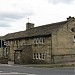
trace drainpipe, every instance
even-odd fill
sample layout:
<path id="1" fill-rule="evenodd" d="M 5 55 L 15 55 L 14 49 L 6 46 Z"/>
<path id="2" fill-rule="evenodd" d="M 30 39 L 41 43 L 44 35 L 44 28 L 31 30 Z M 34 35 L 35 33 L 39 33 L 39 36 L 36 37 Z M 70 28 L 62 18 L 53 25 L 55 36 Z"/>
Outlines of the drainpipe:
<path id="1" fill-rule="evenodd" d="M 51 63 L 54 63 L 53 57 L 52 46 L 52 33 L 51 35 Z"/>

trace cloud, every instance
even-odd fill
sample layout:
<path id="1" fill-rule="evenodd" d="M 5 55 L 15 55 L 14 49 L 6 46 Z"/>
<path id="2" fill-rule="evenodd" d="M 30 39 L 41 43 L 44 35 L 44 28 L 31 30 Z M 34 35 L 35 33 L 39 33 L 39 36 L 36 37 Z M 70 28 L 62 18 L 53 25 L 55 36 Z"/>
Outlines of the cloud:
<path id="1" fill-rule="evenodd" d="M 75 0 L 47 0 L 51 3 L 56 4 L 61 2 L 64 3 L 68 4 L 74 1 Z"/>
<path id="2" fill-rule="evenodd" d="M 4 20 L 13 19 L 21 19 L 28 16 L 33 15 L 33 13 L 31 12 L 27 12 L 23 13 L 0 13 L 0 20 Z"/>
<path id="3" fill-rule="evenodd" d="M 0 27 L 10 27 L 12 26 L 7 23 L 1 23 L 0 21 Z"/>

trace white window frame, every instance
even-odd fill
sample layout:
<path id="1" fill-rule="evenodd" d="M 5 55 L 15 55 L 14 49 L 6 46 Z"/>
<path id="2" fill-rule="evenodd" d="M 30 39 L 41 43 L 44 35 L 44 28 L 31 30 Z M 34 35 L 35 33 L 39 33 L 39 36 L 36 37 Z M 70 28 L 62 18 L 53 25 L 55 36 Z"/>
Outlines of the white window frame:
<path id="1" fill-rule="evenodd" d="M 34 38 L 33 41 L 34 44 L 36 44 L 36 38 Z"/>
<path id="2" fill-rule="evenodd" d="M 39 44 L 43 43 L 42 42 L 42 38 L 40 36 L 39 40 Z"/>
<path id="3" fill-rule="evenodd" d="M 33 59 L 36 59 L 36 53 L 33 53 Z"/>
<path id="4" fill-rule="evenodd" d="M 36 59 L 39 59 L 39 53 L 36 53 Z"/>
<path id="5" fill-rule="evenodd" d="M 39 58 L 41 61 L 42 57 L 42 53 L 39 53 Z"/>
<path id="6" fill-rule="evenodd" d="M 39 38 L 36 39 L 36 44 L 39 44 Z"/>
<path id="7" fill-rule="evenodd" d="M 73 43 L 75 43 L 75 34 L 73 38 Z"/>
<path id="8" fill-rule="evenodd" d="M 46 59 L 45 58 L 45 54 L 43 52 L 42 54 L 42 60 Z"/>
<path id="9" fill-rule="evenodd" d="M 44 44 L 44 38 L 42 38 L 42 44 Z"/>

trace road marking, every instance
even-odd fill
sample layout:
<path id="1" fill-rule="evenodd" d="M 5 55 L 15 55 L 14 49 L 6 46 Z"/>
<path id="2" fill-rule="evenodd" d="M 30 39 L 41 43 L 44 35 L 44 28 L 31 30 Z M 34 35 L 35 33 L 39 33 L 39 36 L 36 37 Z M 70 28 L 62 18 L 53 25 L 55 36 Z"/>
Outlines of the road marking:
<path id="1" fill-rule="evenodd" d="M 30 67 L 28 68 L 32 68 L 34 67 Z"/>
<path id="2" fill-rule="evenodd" d="M 0 72 L 4 72 L 2 71 L 0 71 Z"/>
<path id="3" fill-rule="evenodd" d="M 12 75 L 10 74 L 15 75 L 13 74 L 18 75 L 35 75 L 37 74 L 32 74 L 24 73 L 12 72 L 8 73 L 0 73 L 0 75 Z"/>
<path id="4" fill-rule="evenodd" d="M 0 71 L 0 75 L 12 75 L 10 74 L 15 75 L 13 74 L 18 75 L 37 75 L 35 74 L 24 73 L 14 72 L 3 73 L 3 71 Z"/>
<path id="5" fill-rule="evenodd" d="M 37 75 L 35 74 L 25 74 L 28 75 Z"/>

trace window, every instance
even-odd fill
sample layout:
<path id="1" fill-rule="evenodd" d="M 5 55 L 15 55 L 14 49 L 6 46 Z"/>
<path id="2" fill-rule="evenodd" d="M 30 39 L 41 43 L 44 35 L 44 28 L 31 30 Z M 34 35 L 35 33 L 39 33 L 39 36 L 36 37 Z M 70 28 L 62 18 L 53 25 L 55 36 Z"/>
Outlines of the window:
<path id="1" fill-rule="evenodd" d="M 4 50 L 4 57 L 8 57 L 8 49 L 6 47 Z"/>
<path id="2" fill-rule="evenodd" d="M 44 38 L 42 38 L 42 43 L 44 43 Z"/>
<path id="3" fill-rule="evenodd" d="M 10 45 L 9 41 L 7 41 L 7 45 Z"/>
<path id="4" fill-rule="evenodd" d="M 73 41 L 75 44 L 75 36 L 74 34 Z"/>
<path id="5" fill-rule="evenodd" d="M 33 53 L 33 59 L 36 59 L 36 53 Z"/>
<path id="6" fill-rule="evenodd" d="M 11 43 L 12 45 L 12 40 Z"/>
<path id="7" fill-rule="evenodd" d="M 34 40 L 34 43 L 36 43 L 36 40 Z"/>
<path id="8" fill-rule="evenodd" d="M 45 57 L 44 53 L 33 53 L 33 59 L 45 60 L 43 59 L 45 59 Z"/>
<path id="9" fill-rule="evenodd" d="M 70 30 L 73 32 L 75 32 L 75 27 L 74 27 Z"/>
<path id="10" fill-rule="evenodd" d="M 41 39 L 40 37 L 39 42 L 41 45 L 42 39 L 41 41 L 42 37 Z"/>
<path id="11" fill-rule="evenodd" d="M 38 59 L 39 55 L 40 54 L 36 53 L 36 59 Z"/>
<path id="12" fill-rule="evenodd" d="M 34 44 L 43 44 L 44 42 L 44 38 L 40 37 L 38 38 L 34 38 L 33 41 Z"/>
<path id="13" fill-rule="evenodd" d="M 42 53 L 42 58 L 44 61 L 45 58 L 44 53 Z"/>
<path id="14" fill-rule="evenodd" d="M 40 43 L 39 42 L 39 38 L 36 39 L 36 44 Z"/>
<path id="15" fill-rule="evenodd" d="M 42 59 L 42 54 L 40 52 L 39 57 L 39 59 Z"/>

